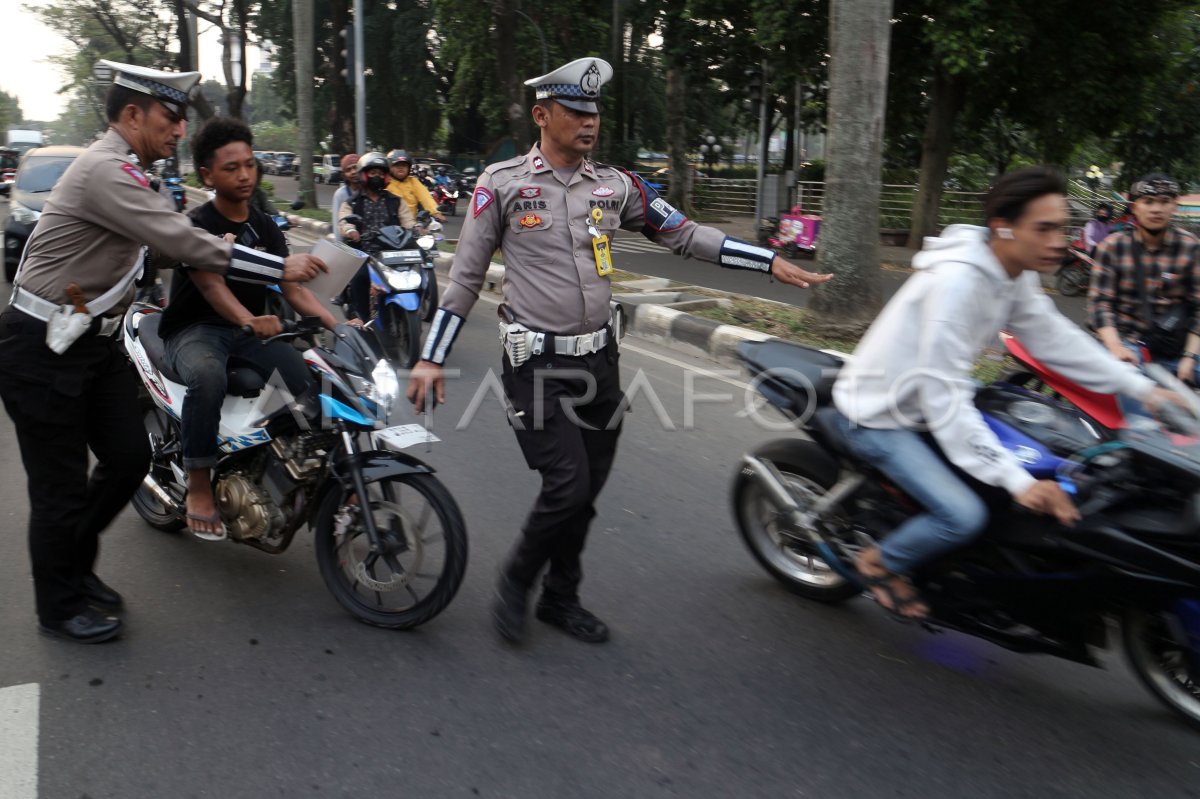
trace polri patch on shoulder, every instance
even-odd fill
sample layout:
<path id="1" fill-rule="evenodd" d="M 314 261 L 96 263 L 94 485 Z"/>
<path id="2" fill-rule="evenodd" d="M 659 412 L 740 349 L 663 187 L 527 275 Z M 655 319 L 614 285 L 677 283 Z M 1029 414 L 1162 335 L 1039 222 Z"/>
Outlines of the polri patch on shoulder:
<path id="1" fill-rule="evenodd" d="M 487 188 L 481 187 L 476 187 L 473 199 L 473 216 L 477 218 L 494 200 L 494 196 Z"/>
<path id="2" fill-rule="evenodd" d="M 123 163 L 120 168 L 129 175 L 142 186 L 148 188 L 150 184 L 148 178 L 134 165 L 127 163 Z"/>

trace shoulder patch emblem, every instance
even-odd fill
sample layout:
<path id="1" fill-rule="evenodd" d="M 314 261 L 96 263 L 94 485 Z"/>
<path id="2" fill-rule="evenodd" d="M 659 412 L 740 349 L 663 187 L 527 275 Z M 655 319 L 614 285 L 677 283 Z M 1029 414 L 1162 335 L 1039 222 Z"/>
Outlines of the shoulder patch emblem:
<path id="1" fill-rule="evenodd" d="M 129 175 L 143 187 L 149 187 L 149 181 L 143 173 L 136 167 L 128 163 L 123 163 L 120 168 Z"/>
<path id="2" fill-rule="evenodd" d="M 474 194 L 473 201 L 473 216 L 477 217 L 493 202 L 494 198 L 493 194 L 487 189 L 483 187 L 477 187 Z"/>
<path id="3" fill-rule="evenodd" d="M 519 190 L 519 196 L 526 199 L 535 198 L 541 196 L 541 191 L 540 187 L 527 187 Z"/>
<path id="4" fill-rule="evenodd" d="M 542 218 L 534 214 L 530 213 L 527 214 L 519 220 L 519 226 L 526 228 L 531 228 L 536 227 L 542 224 Z"/>
<path id="5" fill-rule="evenodd" d="M 600 186 L 593 190 L 592 194 L 595 196 L 606 197 L 613 195 L 616 191 L 614 189 L 608 186 Z"/>

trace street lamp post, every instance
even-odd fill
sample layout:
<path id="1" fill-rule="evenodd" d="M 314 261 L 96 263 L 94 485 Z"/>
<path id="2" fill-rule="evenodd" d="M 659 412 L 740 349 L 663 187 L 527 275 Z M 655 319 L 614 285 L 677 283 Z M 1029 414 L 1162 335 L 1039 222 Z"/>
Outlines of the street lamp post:
<path id="1" fill-rule="evenodd" d="M 712 169 L 718 163 L 720 154 L 722 149 L 721 145 L 717 143 L 716 137 L 712 135 L 708 135 L 698 148 L 700 152 L 705 165 Z"/>

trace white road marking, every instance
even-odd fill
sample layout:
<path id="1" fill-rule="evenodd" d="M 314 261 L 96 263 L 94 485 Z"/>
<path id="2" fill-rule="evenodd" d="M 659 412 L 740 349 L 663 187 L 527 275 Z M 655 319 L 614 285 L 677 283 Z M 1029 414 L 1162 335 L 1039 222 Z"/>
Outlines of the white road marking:
<path id="1" fill-rule="evenodd" d="M 38 750 L 40 686 L 36 683 L 0 688 L 0 797 L 7 799 L 38 799 Z"/>

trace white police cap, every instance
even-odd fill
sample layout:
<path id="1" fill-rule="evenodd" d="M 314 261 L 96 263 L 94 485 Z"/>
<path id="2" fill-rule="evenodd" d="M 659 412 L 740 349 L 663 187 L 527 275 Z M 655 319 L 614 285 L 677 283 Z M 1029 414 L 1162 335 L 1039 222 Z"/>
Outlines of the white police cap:
<path id="1" fill-rule="evenodd" d="M 170 72 L 142 67 L 102 59 L 98 63 L 114 71 L 112 78 L 114 84 L 150 95 L 180 116 L 184 116 L 193 90 L 202 75 L 198 72 Z"/>
<path id="2" fill-rule="evenodd" d="M 537 100 L 552 99 L 567 107 L 580 112 L 592 114 L 600 113 L 596 102 L 600 95 L 601 87 L 610 80 L 613 74 L 613 67 L 604 59 L 587 57 L 575 60 L 545 75 L 525 81 L 525 85 L 534 87 Z"/>

